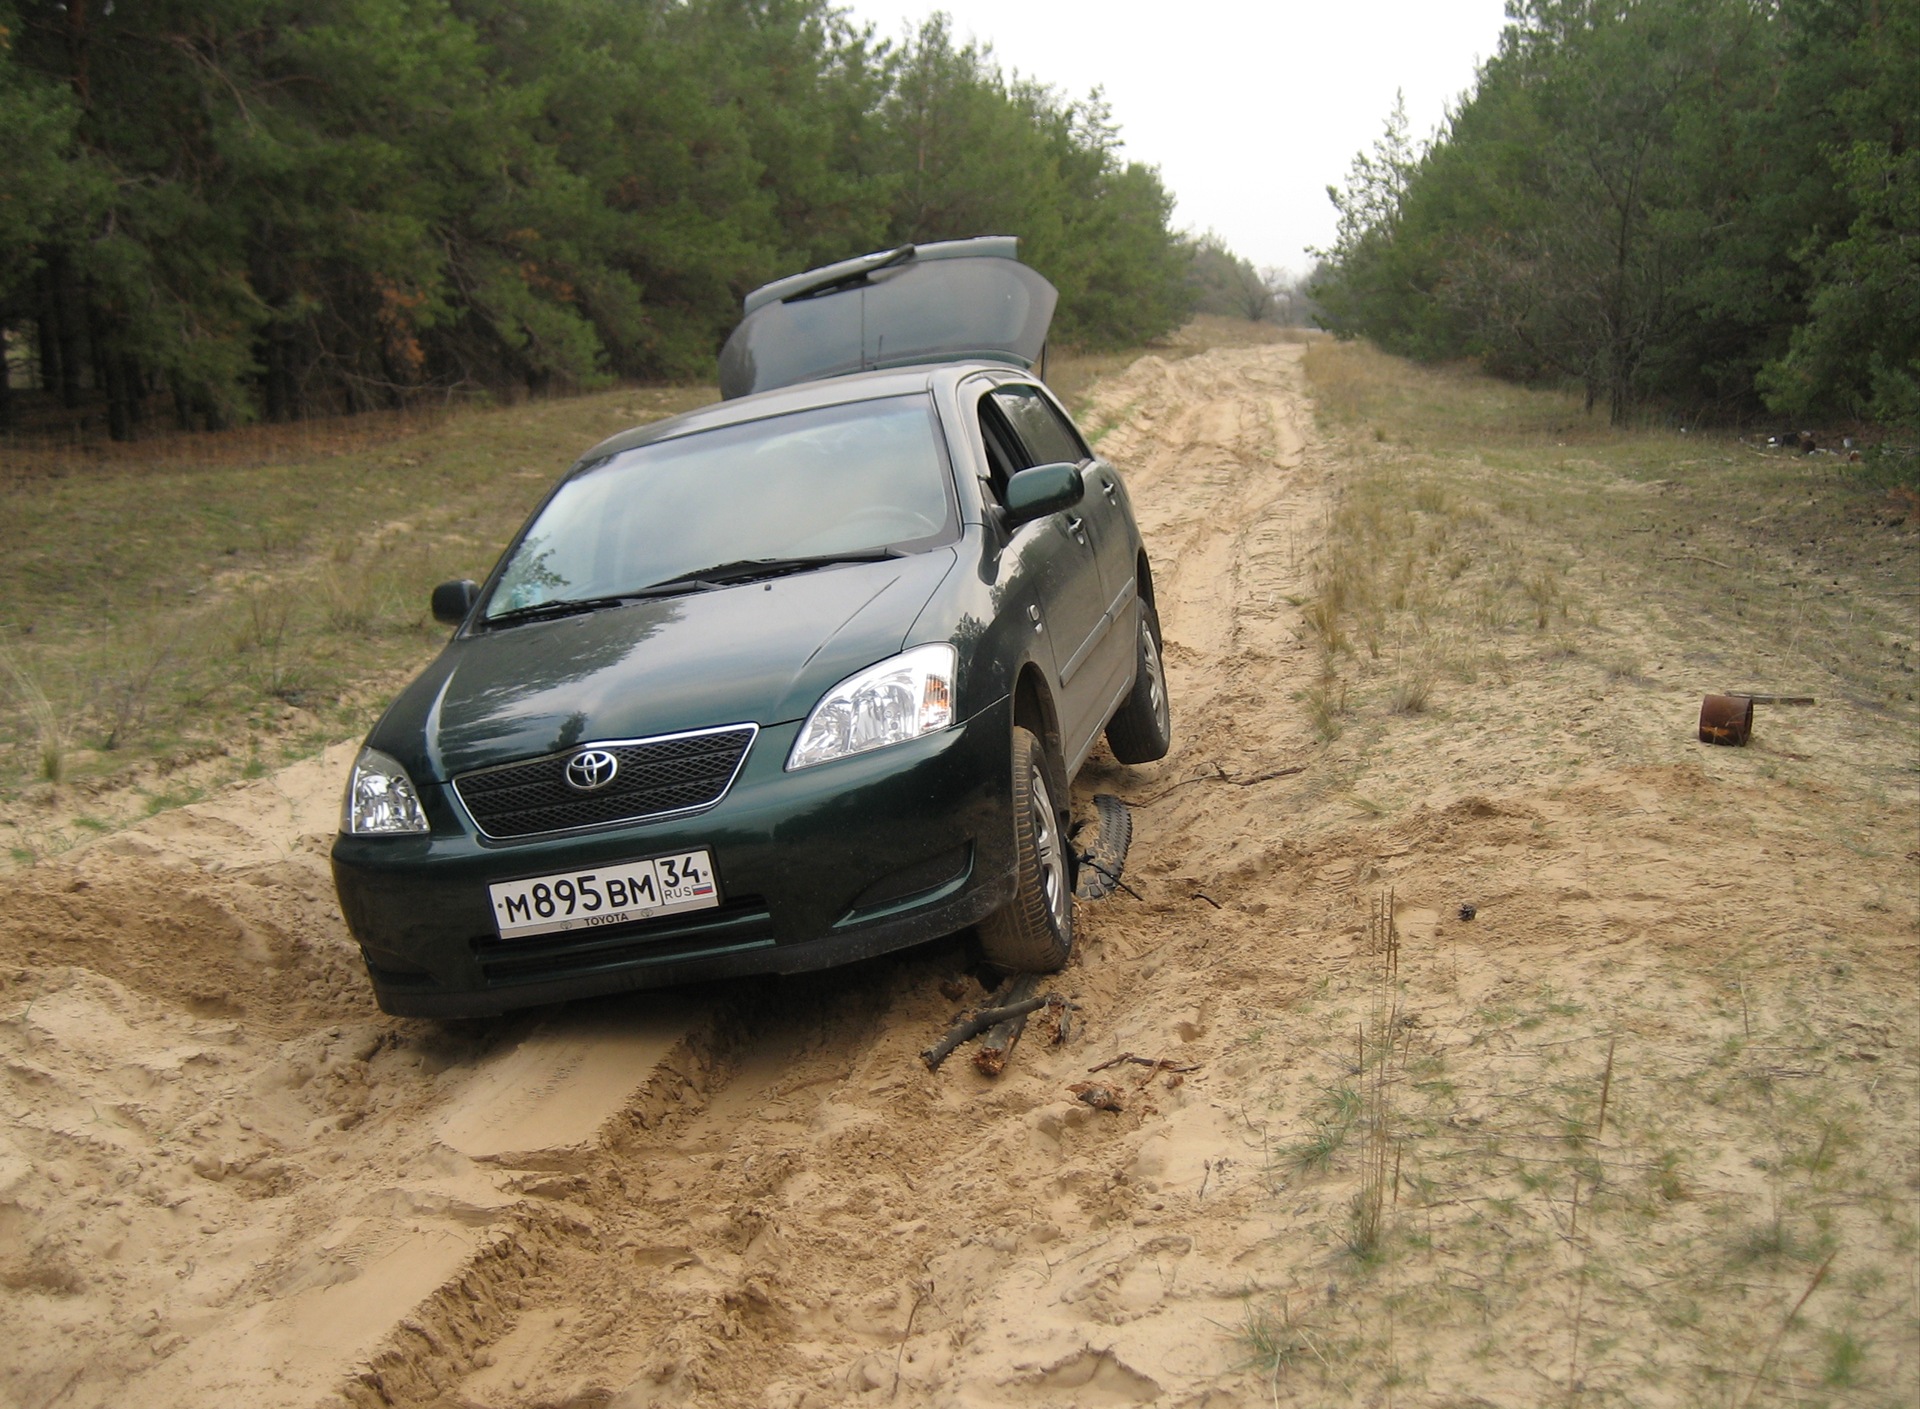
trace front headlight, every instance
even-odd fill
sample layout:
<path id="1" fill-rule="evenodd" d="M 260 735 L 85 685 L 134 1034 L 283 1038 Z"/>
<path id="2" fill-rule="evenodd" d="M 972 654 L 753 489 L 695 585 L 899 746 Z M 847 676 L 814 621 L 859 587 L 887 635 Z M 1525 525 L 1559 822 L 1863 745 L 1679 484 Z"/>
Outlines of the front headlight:
<path id="1" fill-rule="evenodd" d="M 403 767 L 392 758 L 373 748 L 363 748 L 354 763 L 343 804 L 339 829 L 348 835 L 417 834 L 430 830 L 414 786 Z"/>
<path id="2" fill-rule="evenodd" d="M 861 671 L 838 684 L 821 699 L 803 725 L 786 765 L 790 771 L 915 738 L 953 723 L 953 686 L 957 654 L 950 644 L 921 646 Z"/>

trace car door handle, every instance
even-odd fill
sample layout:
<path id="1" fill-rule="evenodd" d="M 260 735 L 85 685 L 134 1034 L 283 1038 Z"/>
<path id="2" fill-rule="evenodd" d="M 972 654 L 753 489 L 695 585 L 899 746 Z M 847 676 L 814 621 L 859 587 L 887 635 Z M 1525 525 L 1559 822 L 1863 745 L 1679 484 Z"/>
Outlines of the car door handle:
<path id="1" fill-rule="evenodd" d="M 1084 525 L 1084 520 L 1078 517 L 1070 517 L 1065 521 L 1070 533 L 1077 538 L 1082 536 L 1082 532 Z"/>
<path id="2" fill-rule="evenodd" d="M 1117 502 L 1117 486 L 1111 480 L 1102 480 L 1102 491 L 1110 502 Z"/>

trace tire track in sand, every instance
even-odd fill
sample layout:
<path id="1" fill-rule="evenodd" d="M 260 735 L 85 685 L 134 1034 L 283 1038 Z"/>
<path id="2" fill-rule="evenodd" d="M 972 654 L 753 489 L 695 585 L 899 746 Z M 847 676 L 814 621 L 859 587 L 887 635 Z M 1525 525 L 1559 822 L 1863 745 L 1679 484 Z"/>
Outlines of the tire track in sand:
<path id="1" fill-rule="evenodd" d="M 1216 761 L 1231 772 L 1259 771 L 1305 744 L 1289 712 L 1265 708 L 1257 695 L 1298 678 L 1299 615 L 1291 603 L 1307 593 L 1310 549 L 1326 509 L 1325 479 L 1309 453 L 1311 425 L 1306 409 L 1301 344 L 1219 350 L 1172 363 L 1149 356 L 1097 392 L 1092 415 L 1127 406 L 1130 414 L 1103 438 L 1100 449 L 1123 467 L 1152 560 L 1177 722 L 1175 764 Z"/>

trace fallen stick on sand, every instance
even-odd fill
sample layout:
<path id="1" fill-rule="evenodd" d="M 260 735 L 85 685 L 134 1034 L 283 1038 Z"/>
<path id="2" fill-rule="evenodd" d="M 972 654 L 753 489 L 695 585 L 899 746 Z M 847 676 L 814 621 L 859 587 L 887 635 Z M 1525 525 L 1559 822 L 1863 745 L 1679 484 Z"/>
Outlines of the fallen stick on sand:
<path id="1" fill-rule="evenodd" d="M 1241 778 L 1229 774 L 1216 762 L 1212 762 L 1213 771 L 1178 781 L 1139 801 L 1124 800 L 1129 807 L 1142 808 L 1152 805 L 1182 787 L 1201 782 L 1219 782 L 1238 787 L 1247 787 L 1306 772 L 1306 765 L 1295 765 Z"/>
<path id="2" fill-rule="evenodd" d="M 972 1058 L 975 1067 L 990 1078 L 999 1076 L 1024 1030 L 1029 1012 L 1047 1005 L 1050 999 L 1043 997 L 1031 1001 L 1031 1006 L 1025 1003 L 1007 1005 L 1008 1016 L 992 1026 L 982 1039 Z"/>
<path id="3" fill-rule="evenodd" d="M 1163 1071 L 1179 1073 L 1188 1073 L 1198 1069 L 1199 1063 L 1177 1063 L 1168 1059 L 1140 1057 L 1129 1051 L 1087 1069 L 1090 1074 L 1099 1072 L 1124 1063 L 1132 1063 L 1152 1068 L 1154 1072 Z"/>
<path id="4" fill-rule="evenodd" d="M 1055 995 L 1033 995 L 1040 978 L 1036 975 L 1022 975 L 1013 982 L 1001 1003 L 993 1007 L 979 1009 L 958 1019 L 940 1041 L 920 1054 L 930 1070 L 936 1070 L 955 1049 L 972 1038 L 1002 1024 L 1017 1021 L 1022 1027 L 1028 1014 L 1057 1000 Z M 1011 1041 L 1005 1043 L 1005 1050 L 1011 1051 Z"/>

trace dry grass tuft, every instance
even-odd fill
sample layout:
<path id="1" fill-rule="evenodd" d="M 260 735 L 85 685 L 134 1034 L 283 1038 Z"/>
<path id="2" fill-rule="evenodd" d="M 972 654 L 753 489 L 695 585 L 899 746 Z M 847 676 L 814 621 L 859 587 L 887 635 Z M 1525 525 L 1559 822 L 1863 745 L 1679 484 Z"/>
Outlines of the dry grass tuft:
<path id="1" fill-rule="evenodd" d="M 1416 671 L 1398 676 L 1394 680 L 1389 698 L 1389 709 L 1396 714 L 1407 715 L 1425 713 L 1434 681 L 1431 672 Z"/>
<path id="2" fill-rule="evenodd" d="M 26 714 L 35 737 L 38 774 L 42 780 L 57 784 L 64 780 L 66 772 L 66 740 L 60 711 L 56 709 L 37 680 L 10 651 L 0 646 L 0 669 L 4 669 Z"/>

